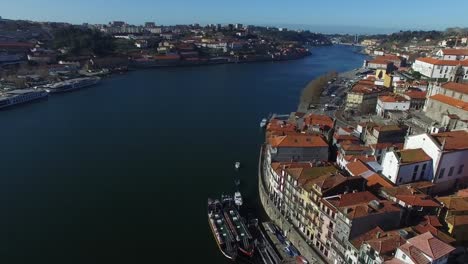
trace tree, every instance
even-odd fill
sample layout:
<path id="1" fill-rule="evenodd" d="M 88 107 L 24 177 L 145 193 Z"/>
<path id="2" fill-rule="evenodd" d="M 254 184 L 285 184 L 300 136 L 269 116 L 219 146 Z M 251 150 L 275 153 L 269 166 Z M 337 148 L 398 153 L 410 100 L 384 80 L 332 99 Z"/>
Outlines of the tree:
<path id="1" fill-rule="evenodd" d="M 54 32 L 54 41 L 53 43 L 55 48 L 69 47 L 71 55 L 81 55 L 86 54 L 99 55 L 103 55 L 114 52 L 114 41 L 112 37 L 101 32 L 96 30 L 86 29 L 70 26 L 72 27 L 61 28 L 55 31 Z"/>

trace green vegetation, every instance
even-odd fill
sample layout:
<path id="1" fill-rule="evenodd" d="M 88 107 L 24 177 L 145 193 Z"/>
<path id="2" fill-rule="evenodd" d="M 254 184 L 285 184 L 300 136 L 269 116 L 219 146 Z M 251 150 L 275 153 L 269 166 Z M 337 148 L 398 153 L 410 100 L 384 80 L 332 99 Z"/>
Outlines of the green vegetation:
<path id="1" fill-rule="evenodd" d="M 415 80 L 420 80 L 422 76 L 423 75 L 419 72 L 417 71 L 413 71 L 412 70 L 411 75 Z"/>
<path id="2" fill-rule="evenodd" d="M 116 53 L 123 54 L 127 54 L 133 51 L 135 51 L 140 50 L 135 46 L 135 42 L 133 40 L 123 39 L 115 39 L 114 42 L 114 50 Z"/>
<path id="3" fill-rule="evenodd" d="M 114 42 L 112 37 L 104 34 L 96 30 L 77 28 L 79 27 L 68 27 L 59 29 L 54 32 L 54 40 L 53 44 L 55 48 L 68 47 L 71 55 L 103 55 L 111 53 L 114 51 Z"/>
<path id="4" fill-rule="evenodd" d="M 330 72 L 317 78 L 308 83 L 308 84 L 303 90 L 300 99 L 300 106 L 305 107 L 303 106 L 307 107 L 311 104 L 316 104 L 320 102 L 320 96 L 323 90 L 330 80 L 337 77 L 338 74 L 335 72 Z"/>

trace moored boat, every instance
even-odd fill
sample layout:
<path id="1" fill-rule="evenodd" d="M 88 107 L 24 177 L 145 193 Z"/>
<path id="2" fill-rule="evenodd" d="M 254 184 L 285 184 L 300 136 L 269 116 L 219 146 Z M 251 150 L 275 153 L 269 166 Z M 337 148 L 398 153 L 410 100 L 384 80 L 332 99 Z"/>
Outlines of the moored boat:
<path id="1" fill-rule="evenodd" d="M 77 78 L 55 83 L 44 86 L 45 90 L 50 93 L 58 93 L 71 91 L 91 86 L 96 84 L 99 83 L 100 79 L 99 77 L 85 77 L 83 78 Z"/>
<path id="2" fill-rule="evenodd" d="M 240 215 L 235 205 L 235 200 L 230 196 L 223 196 L 222 202 L 223 206 L 224 215 L 229 227 L 237 242 L 237 245 L 239 252 L 248 257 L 252 257 L 254 253 L 254 240 L 249 230 L 245 224 L 243 219 Z"/>
<path id="3" fill-rule="evenodd" d="M 268 122 L 266 118 L 263 118 L 260 123 L 260 127 L 263 128 L 267 125 L 267 121 Z"/>
<path id="4" fill-rule="evenodd" d="M 40 99 L 45 98 L 49 95 L 48 94 L 45 90 L 39 89 L 19 89 L 17 90 L 13 90 L 6 92 L 0 94 L 0 109 L 3 108 L 10 107 L 15 105 L 22 104 Z"/>
<path id="5" fill-rule="evenodd" d="M 208 199 L 208 219 L 210 227 L 218 247 L 224 256 L 232 260 L 236 259 L 237 255 L 237 243 L 226 220 L 224 216 L 223 205 L 219 200 L 214 200 Z"/>

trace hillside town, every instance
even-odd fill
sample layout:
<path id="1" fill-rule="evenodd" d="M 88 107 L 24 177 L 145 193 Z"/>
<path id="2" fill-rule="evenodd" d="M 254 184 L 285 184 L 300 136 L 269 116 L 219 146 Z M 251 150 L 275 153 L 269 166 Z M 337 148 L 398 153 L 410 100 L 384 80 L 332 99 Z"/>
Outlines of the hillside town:
<path id="1" fill-rule="evenodd" d="M 330 105 L 310 105 L 307 110 L 295 112 L 285 116 L 273 115 L 266 127 L 266 140 L 262 150 L 259 185 L 262 202 L 270 218 L 290 236 L 300 237 L 296 245 L 318 261 L 329 263 L 371 264 L 422 263 L 467 263 L 468 225 L 468 50 L 466 37 L 454 37 L 424 48 L 418 47 L 393 47 L 394 52 L 382 50 L 378 40 L 367 39 L 360 42 L 372 57 L 365 60 L 362 67 L 351 72 L 350 79 L 333 79 L 324 90 L 344 86 L 342 104 L 332 106 L 338 109 L 326 112 Z"/>
<path id="2" fill-rule="evenodd" d="M 211 24 L 202 26 L 198 24 L 167 26 L 158 25 L 154 22 L 148 22 L 143 25 L 131 25 L 123 21 L 113 21 L 106 24 L 88 24 L 74 25 L 66 23 L 48 22 L 40 22 L 0 19 L 0 65 L 1 73 L 0 88 L 30 88 L 38 85 L 81 76 L 99 76 L 114 72 L 123 72 L 129 69 L 171 66 L 186 66 L 263 61 L 274 61 L 296 59 L 310 55 L 308 47 L 332 44 L 324 35 L 303 31 L 293 31 L 286 28 L 266 27 L 238 24 Z"/>

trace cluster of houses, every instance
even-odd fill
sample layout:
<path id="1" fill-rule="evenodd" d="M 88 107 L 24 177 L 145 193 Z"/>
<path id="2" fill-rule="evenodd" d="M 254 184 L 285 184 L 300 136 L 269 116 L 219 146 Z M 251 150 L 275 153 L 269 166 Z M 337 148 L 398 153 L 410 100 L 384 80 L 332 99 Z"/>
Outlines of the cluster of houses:
<path id="1" fill-rule="evenodd" d="M 309 113 L 292 113 L 288 119 L 272 118 L 266 130 L 265 179 L 272 204 L 303 234 L 305 240 L 329 263 L 445 263 L 456 255 L 457 249 L 468 246 L 466 234 L 468 227 L 468 190 L 468 78 L 468 49 L 444 49 L 436 53 L 438 57 L 416 59 L 409 70 L 407 57 L 391 54 L 381 54 L 364 64 L 365 73 L 351 85 L 345 101 L 345 112 L 352 113 L 353 121 L 360 120 L 349 125 L 326 116 Z M 409 77 L 411 71 L 418 71 L 424 77 L 418 80 Z M 432 64 L 421 67 L 421 63 Z"/>
<path id="2" fill-rule="evenodd" d="M 287 119 L 273 118 L 267 126 L 264 169 L 264 178 L 272 203 L 288 221 L 292 223 L 303 236 L 305 241 L 329 263 L 367 263 L 371 264 L 392 263 L 445 263 L 456 260 L 468 243 L 468 168 L 468 49 L 451 49 L 438 50 L 433 57 L 417 58 L 409 68 L 409 57 L 398 54 L 379 53 L 371 60 L 366 60 L 360 73 L 361 78 L 354 80 L 347 93 L 344 110 L 351 118 L 336 114 L 334 118 L 314 113 L 292 113 Z M 414 72 L 419 72 L 422 78 L 414 79 Z"/>
<path id="3" fill-rule="evenodd" d="M 293 224 L 313 250 L 329 263 L 380 263 L 446 263 L 456 257 L 460 248 L 468 246 L 468 190 L 468 155 L 467 102 L 468 85 L 454 81 L 441 83 L 418 82 L 408 83 L 388 69 L 378 68 L 373 74 L 356 83 L 348 94 L 347 107 L 351 106 L 363 113 L 373 113 L 380 120 L 388 121 L 388 116 L 395 112 L 417 111 L 440 123 L 422 132 L 418 132 L 403 122 L 380 122 L 371 119 L 360 123 L 353 127 L 337 125 L 336 120 L 322 114 L 293 112 L 288 118 L 272 117 L 266 129 L 266 142 L 264 150 L 263 179 L 272 205 L 278 209 L 286 220 Z M 462 106 L 438 100 L 445 97 L 465 102 Z"/>

